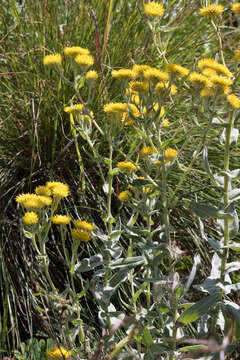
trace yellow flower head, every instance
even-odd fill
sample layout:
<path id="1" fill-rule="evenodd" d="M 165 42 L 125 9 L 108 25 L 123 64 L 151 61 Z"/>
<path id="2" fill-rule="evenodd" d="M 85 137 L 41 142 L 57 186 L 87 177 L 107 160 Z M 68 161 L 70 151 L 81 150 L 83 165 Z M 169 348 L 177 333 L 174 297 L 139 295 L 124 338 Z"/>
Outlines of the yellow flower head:
<path id="1" fill-rule="evenodd" d="M 52 198 L 48 196 L 42 195 L 38 195 L 38 198 L 37 198 L 41 203 L 42 201 L 43 206 L 50 206 L 52 203 Z"/>
<path id="2" fill-rule="evenodd" d="M 217 75 L 210 77 L 212 84 L 213 82 L 214 86 L 217 86 L 221 88 L 225 86 L 229 86 L 232 85 L 233 81 L 231 79 L 225 78 L 221 76 Z"/>
<path id="3" fill-rule="evenodd" d="M 161 126 L 164 128 L 168 127 L 170 125 L 168 119 L 166 119 L 162 122 Z"/>
<path id="4" fill-rule="evenodd" d="M 38 223 L 38 215 L 34 212 L 26 212 L 22 218 L 22 219 L 24 223 L 24 224 L 29 225 L 33 225 Z"/>
<path id="5" fill-rule="evenodd" d="M 69 186 L 66 184 L 59 182 L 47 182 L 46 185 L 49 189 L 50 188 L 52 195 L 57 198 L 63 198 L 68 196 L 69 194 Z"/>
<path id="6" fill-rule="evenodd" d="M 213 59 L 209 58 L 203 58 L 198 61 L 198 65 L 199 69 L 203 71 L 207 68 L 215 70 L 218 73 L 227 77 L 233 77 L 233 75 L 228 69 L 225 65 L 219 63 Z M 211 76 L 210 73 L 209 75 Z M 206 73 L 205 74 L 206 76 Z"/>
<path id="7" fill-rule="evenodd" d="M 128 190 L 127 190 L 120 192 L 118 196 L 118 199 L 122 202 L 124 202 L 128 200 L 132 197 L 132 193 Z"/>
<path id="8" fill-rule="evenodd" d="M 86 79 L 89 80 L 96 80 L 98 77 L 98 75 L 96 71 L 92 70 L 91 70 L 87 72 L 86 75 Z"/>
<path id="9" fill-rule="evenodd" d="M 60 65 L 62 61 L 62 56 L 60 54 L 56 53 L 57 54 L 53 54 L 45 56 L 43 62 L 45 66 Z"/>
<path id="10" fill-rule="evenodd" d="M 209 88 L 203 88 L 200 93 L 201 98 L 202 97 L 207 97 L 205 98 L 209 97 L 217 95 L 216 94 L 214 90 Z"/>
<path id="11" fill-rule="evenodd" d="M 205 76 L 197 72 L 191 72 L 189 76 L 189 81 L 195 85 L 202 86 L 200 87 L 210 88 L 212 85 L 211 81 Z"/>
<path id="12" fill-rule="evenodd" d="M 81 229 L 73 229 L 71 232 L 73 238 L 78 241 L 88 242 L 91 238 L 91 236 L 89 232 L 85 230 Z"/>
<path id="13" fill-rule="evenodd" d="M 235 60 L 240 61 L 240 49 L 238 49 L 235 53 L 235 57 L 234 55 Z M 240 12 L 239 11 L 239 13 L 240 13 Z"/>
<path id="14" fill-rule="evenodd" d="M 133 116 L 138 117 L 140 116 L 140 113 L 136 105 L 134 104 L 128 104 L 128 106 L 130 110 L 133 115 Z"/>
<path id="15" fill-rule="evenodd" d="M 83 108 L 83 104 L 75 104 L 74 106 L 74 110 L 81 112 L 82 112 Z"/>
<path id="16" fill-rule="evenodd" d="M 66 225 L 70 223 L 71 219 L 71 217 L 66 215 L 56 215 L 51 217 L 51 222 L 58 225 Z"/>
<path id="17" fill-rule="evenodd" d="M 223 10 L 224 12 L 224 7 L 221 5 L 210 5 L 206 7 L 200 9 L 200 15 L 203 16 L 207 17 L 211 17 L 222 14 Z"/>
<path id="18" fill-rule="evenodd" d="M 58 347 L 55 347 L 51 349 L 46 352 L 47 357 L 54 360 L 60 360 L 69 359 L 71 355 L 71 351 L 69 351 L 65 348 L 62 346 Z"/>
<path id="19" fill-rule="evenodd" d="M 83 108 L 83 104 L 76 104 L 74 105 L 65 107 L 64 110 L 64 112 L 69 113 L 73 113 L 74 111 L 78 111 L 82 112 Z"/>
<path id="20" fill-rule="evenodd" d="M 109 113 L 120 113 L 127 112 L 127 104 L 125 103 L 109 103 L 104 106 L 104 112 Z"/>
<path id="21" fill-rule="evenodd" d="M 17 203 L 22 204 L 23 204 L 24 201 L 34 198 L 34 199 L 36 198 L 36 194 L 26 193 L 28 194 L 23 194 L 17 195 L 16 200 Z"/>
<path id="22" fill-rule="evenodd" d="M 160 95 L 165 91 L 169 89 L 169 81 L 161 81 L 156 84 L 155 89 L 156 93 Z M 176 85 L 172 84 L 170 88 L 170 95 L 175 95 L 177 93 L 177 89 Z"/>
<path id="23" fill-rule="evenodd" d="M 167 148 L 164 153 L 164 160 L 168 162 L 175 160 L 175 159 L 178 155 L 179 152 L 176 150 L 171 148 Z"/>
<path id="24" fill-rule="evenodd" d="M 93 231 L 95 227 L 94 226 L 93 224 L 86 221 L 78 220 L 74 220 L 74 226 L 79 229 L 79 228 L 84 230 L 87 231 Z"/>
<path id="25" fill-rule="evenodd" d="M 70 113 L 74 112 L 74 108 L 72 106 L 68 106 L 64 108 L 64 112 L 69 113 Z"/>
<path id="26" fill-rule="evenodd" d="M 211 68 L 206 68 L 208 67 L 204 68 L 202 71 L 202 74 L 208 77 L 214 76 L 217 75 L 217 71 Z"/>
<path id="27" fill-rule="evenodd" d="M 93 65 L 94 61 L 94 58 L 90 55 L 77 55 L 74 60 L 75 60 L 76 63 L 80 65 L 89 66 Z"/>
<path id="28" fill-rule="evenodd" d="M 229 94 L 227 97 L 227 101 L 231 104 L 231 106 L 237 109 L 239 109 L 240 107 L 240 100 L 237 96 L 233 94 Z"/>
<path id="29" fill-rule="evenodd" d="M 155 68 L 151 68 L 145 71 L 144 72 L 144 78 L 148 80 L 159 81 L 166 81 L 170 78 L 169 77 L 168 73 L 165 72 Z"/>
<path id="30" fill-rule="evenodd" d="M 38 195 L 49 196 L 51 195 L 51 191 L 47 186 L 43 186 L 39 185 L 41 186 L 37 186 L 35 190 L 35 193 Z"/>
<path id="31" fill-rule="evenodd" d="M 132 81 L 129 83 L 130 91 L 133 92 L 145 92 L 149 91 L 149 84 L 148 82 Z"/>
<path id="32" fill-rule="evenodd" d="M 64 53 L 69 56 L 74 56 L 72 57 L 79 55 L 89 55 L 90 53 L 91 52 L 87 49 L 77 46 L 72 46 L 74 47 L 65 47 L 64 49 Z"/>
<path id="33" fill-rule="evenodd" d="M 179 78 L 187 76 L 189 74 L 189 70 L 186 68 L 182 66 L 177 64 L 172 64 L 170 63 L 166 65 L 166 71 L 172 75 L 172 76 L 181 77 Z"/>
<path id="34" fill-rule="evenodd" d="M 165 114 L 165 110 L 164 106 L 161 106 L 159 117 L 160 118 Z M 159 108 L 159 107 L 158 103 L 155 103 L 153 107 L 155 112 L 158 112 Z"/>
<path id="35" fill-rule="evenodd" d="M 239 3 L 232 4 L 232 11 L 236 14 L 240 14 L 240 3 L 238 2 Z"/>
<path id="36" fill-rule="evenodd" d="M 136 76 L 137 75 L 133 70 L 129 69 L 121 68 L 123 69 L 117 70 L 113 70 L 112 73 L 112 77 L 119 79 L 127 80 L 134 79 Z"/>
<path id="37" fill-rule="evenodd" d="M 134 104 L 139 105 L 140 103 L 140 99 L 139 95 L 134 93 L 134 94 L 131 95 L 131 100 Z"/>
<path id="38" fill-rule="evenodd" d="M 36 210 L 42 209 L 46 204 L 45 205 L 44 201 L 41 201 L 41 196 L 39 196 L 35 194 L 21 194 L 16 197 L 16 201 L 21 204 L 27 209 Z M 51 200 L 53 199 L 49 198 L 51 202 Z"/>
<path id="39" fill-rule="evenodd" d="M 137 168 L 132 162 L 126 161 L 122 161 L 124 162 L 118 162 L 117 166 L 120 170 L 124 170 L 129 172 L 133 172 L 137 170 Z"/>
<path id="40" fill-rule="evenodd" d="M 150 69 L 152 68 L 148 65 L 143 64 L 141 65 L 134 64 L 132 69 L 138 78 L 139 77 L 143 77 L 145 71 L 149 69 Z"/>
<path id="41" fill-rule="evenodd" d="M 156 152 L 155 148 L 151 146 L 144 146 L 141 150 L 141 151 L 142 156 L 149 156 L 155 154 Z"/>
<path id="42" fill-rule="evenodd" d="M 164 15 L 164 10 L 163 6 L 159 3 L 155 2 L 149 2 L 151 3 L 147 3 L 144 8 L 146 14 L 151 17 L 160 17 Z"/>

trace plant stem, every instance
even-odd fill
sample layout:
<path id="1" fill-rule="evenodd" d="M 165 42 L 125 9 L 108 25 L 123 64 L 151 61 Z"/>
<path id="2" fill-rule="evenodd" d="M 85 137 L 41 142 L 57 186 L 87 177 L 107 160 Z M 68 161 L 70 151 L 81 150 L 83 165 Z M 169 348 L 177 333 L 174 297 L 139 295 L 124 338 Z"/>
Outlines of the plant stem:
<path id="1" fill-rule="evenodd" d="M 211 117 L 208 124 L 207 128 L 204 130 L 204 134 L 203 135 L 202 140 L 199 144 L 194 152 L 192 159 L 189 165 L 184 173 L 181 178 L 175 189 L 175 190 L 171 196 L 171 198 L 174 202 L 174 206 L 175 204 L 176 206 L 178 199 L 174 199 L 178 191 L 181 187 L 186 178 L 191 171 L 193 167 L 194 163 L 199 155 L 206 141 L 207 134 L 212 124 L 212 117 Z"/>
<path id="2" fill-rule="evenodd" d="M 165 230 L 166 242 L 168 246 L 170 252 L 171 254 L 171 242 L 169 224 L 169 212 L 167 194 L 167 174 L 164 161 L 164 155 L 162 155 L 162 160 L 161 158 L 162 164 L 162 203 L 164 220 Z"/>
<path id="3" fill-rule="evenodd" d="M 106 52 L 106 48 L 109 34 L 110 30 L 111 15 L 112 15 L 114 0 L 110 0 L 110 2 L 108 12 L 107 22 L 104 33 L 104 40 L 102 50 L 102 60 L 103 64 L 105 62 Z"/>
<path id="4" fill-rule="evenodd" d="M 72 246 L 72 253 L 70 269 L 70 274 L 71 284 L 73 296 L 73 300 L 77 310 L 77 318 L 79 327 L 79 331 L 78 333 L 81 343 L 84 343 L 85 339 L 85 337 L 82 325 L 82 321 L 80 315 L 81 315 L 81 311 L 76 291 L 74 282 L 74 278 L 75 270 L 74 271 L 75 262 L 78 256 L 78 242 L 74 242 Z"/>
<path id="5" fill-rule="evenodd" d="M 225 63 L 222 44 L 221 34 L 219 28 L 219 26 L 218 28 L 212 19 L 211 22 L 211 23 L 216 33 L 217 38 L 218 42 L 220 57 L 223 65 L 224 64 L 225 66 Z"/>
<path id="6" fill-rule="evenodd" d="M 234 123 L 235 115 L 235 111 L 231 111 L 229 118 L 228 126 L 226 128 L 225 150 L 224 155 L 224 207 L 224 211 L 226 211 L 227 212 L 229 204 L 229 195 L 230 181 L 229 177 L 227 173 L 229 171 L 230 153 L 231 137 L 231 133 Z M 221 266 L 221 273 L 220 278 L 222 282 L 224 281 L 226 265 L 227 264 L 229 249 L 226 247 L 223 251 L 222 261 Z M 224 219 L 224 247 L 229 245 L 230 236 L 229 219 Z"/>
<path id="7" fill-rule="evenodd" d="M 81 188 L 84 193 L 85 191 L 85 180 L 84 175 L 83 162 L 82 158 L 78 144 L 78 141 L 75 126 L 73 115 L 74 114 L 70 113 L 70 121 L 71 131 L 74 139 L 76 151 L 77 153 L 78 161 L 80 172 L 80 178 Z"/>
<path id="8" fill-rule="evenodd" d="M 53 282 L 49 273 L 49 267 L 47 261 L 48 258 L 46 252 L 45 242 L 43 241 L 40 242 L 41 252 L 41 257 L 43 258 L 43 262 L 45 274 L 50 285 L 52 289 L 53 293 L 57 293 L 57 290 Z"/>

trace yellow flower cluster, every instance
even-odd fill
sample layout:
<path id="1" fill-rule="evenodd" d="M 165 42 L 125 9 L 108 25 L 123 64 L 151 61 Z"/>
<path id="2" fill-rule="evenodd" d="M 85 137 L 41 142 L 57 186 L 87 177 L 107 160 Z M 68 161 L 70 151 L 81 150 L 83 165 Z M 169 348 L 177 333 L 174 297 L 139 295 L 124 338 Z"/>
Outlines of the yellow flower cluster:
<path id="1" fill-rule="evenodd" d="M 130 69 L 127 69 L 123 68 L 119 70 L 113 70 L 112 73 L 112 77 L 119 79 L 127 80 L 134 79 L 137 75 L 137 73 Z"/>
<path id="2" fill-rule="evenodd" d="M 141 150 L 142 157 L 143 155 L 144 157 L 152 155 L 156 153 L 156 149 L 154 147 L 150 146 L 144 146 Z"/>
<path id="3" fill-rule="evenodd" d="M 233 77 L 233 75 L 225 65 L 221 64 L 219 64 L 216 60 L 209 58 L 203 58 L 198 61 L 198 66 L 201 71 L 203 71 L 207 69 L 211 69 L 216 71 L 217 73 L 218 74 L 231 78 Z M 205 74 L 207 75 L 206 72 Z"/>
<path id="4" fill-rule="evenodd" d="M 68 196 L 69 194 L 69 189 L 68 185 L 60 182 L 47 182 L 45 186 L 40 186 L 36 187 L 35 192 L 36 193 L 33 193 L 21 194 L 16 197 L 16 202 L 20 204 L 25 208 L 29 210 L 42 210 L 45 206 L 49 206 L 53 203 L 53 199 L 61 200 L 60 199 Z"/>
<path id="5" fill-rule="evenodd" d="M 51 349 L 46 352 L 47 357 L 54 360 L 58 360 L 69 359 L 71 356 L 72 352 L 67 350 L 67 349 L 62 346 L 58 346 L 60 347 L 55 347 Z"/>
<path id="6" fill-rule="evenodd" d="M 175 160 L 179 153 L 176 149 L 168 148 L 167 148 L 164 153 L 164 159 L 166 162 L 170 162 Z"/>
<path id="7" fill-rule="evenodd" d="M 73 238 L 78 241 L 88 242 L 91 238 L 91 231 L 93 231 L 95 227 L 93 224 L 83 220 L 74 220 L 74 224 L 75 228 L 73 229 L 71 233 Z"/>
<path id="8" fill-rule="evenodd" d="M 22 205 L 23 205 L 23 207 L 29 210 L 40 210 L 47 206 L 51 205 L 52 201 L 52 198 L 47 196 L 34 194 L 30 193 L 26 193 L 28 194 L 21 194 L 16 197 L 16 202 Z"/>
<path id="9" fill-rule="evenodd" d="M 55 53 L 57 54 L 46 55 L 44 58 L 43 62 L 45 66 L 60 65 L 62 61 L 62 57 L 59 53 Z"/>
<path id="10" fill-rule="evenodd" d="M 74 113 L 72 112 L 77 111 L 82 112 L 83 108 L 83 104 L 76 104 L 72 106 L 68 106 L 64 108 L 64 111 L 67 113 Z"/>
<path id="11" fill-rule="evenodd" d="M 73 239 L 77 241 L 83 242 L 87 242 L 91 239 L 91 235 L 88 231 L 80 229 L 73 229 L 71 232 Z"/>
<path id="12" fill-rule="evenodd" d="M 144 78 L 148 80 L 157 81 L 167 81 L 169 80 L 169 76 L 168 73 L 165 72 L 158 69 L 153 68 L 147 69 L 149 70 L 144 71 Z"/>
<path id="13" fill-rule="evenodd" d="M 118 199 L 122 202 L 128 201 L 132 196 L 132 195 L 131 191 L 127 190 L 120 192 L 118 196 Z"/>
<path id="14" fill-rule="evenodd" d="M 147 111 L 146 106 L 142 106 L 144 97 L 148 96 L 151 88 L 151 92 L 155 89 L 155 93 L 158 97 L 167 94 L 173 95 L 177 93 L 177 87 L 169 81 L 170 79 L 169 72 L 178 77 L 186 76 L 189 71 L 180 65 L 173 64 L 169 64 L 167 71 L 163 71 L 157 68 L 150 67 L 149 65 L 143 64 L 142 65 L 134 64 L 132 69 L 128 69 L 112 70 L 112 76 L 118 79 L 129 80 L 128 87 L 126 90 L 126 94 L 132 103 L 127 104 L 125 103 L 109 103 L 104 106 L 104 112 L 110 115 L 115 115 L 119 120 L 121 119 L 124 125 L 131 125 L 136 123 L 134 118 L 138 118 L 142 115 L 146 114 Z M 164 109 L 162 106 L 161 110 L 160 117 L 164 115 Z M 167 127 L 169 122 L 165 121 L 162 126 Z"/>
<path id="15" fill-rule="evenodd" d="M 170 63 L 166 65 L 166 71 L 172 76 L 173 76 L 181 78 L 187 76 L 189 74 L 189 70 L 186 68 L 178 64 L 174 64 Z"/>
<path id="16" fill-rule="evenodd" d="M 74 56 L 81 55 L 89 55 L 90 53 L 91 52 L 87 49 L 77 46 L 73 46 L 71 47 L 66 47 L 64 48 L 64 52 L 66 55 L 74 57 Z"/>
<path id="17" fill-rule="evenodd" d="M 86 80 L 93 81 L 97 79 L 98 77 L 98 75 L 96 71 L 92 70 L 91 70 L 87 72 L 86 75 Z"/>
<path id="18" fill-rule="evenodd" d="M 77 64 L 82 65 L 88 67 L 92 65 L 93 65 L 94 61 L 94 58 L 90 55 L 84 55 L 80 54 L 76 56 L 75 59 L 74 59 Z"/>
<path id="19" fill-rule="evenodd" d="M 146 14 L 151 17 L 162 17 L 164 14 L 164 9 L 162 5 L 160 3 L 156 2 L 149 2 L 151 3 L 147 3 L 144 8 Z"/>
<path id="20" fill-rule="evenodd" d="M 79 46 L 73 46 L 71 47 L 65 47 L 63 50 L 64 54 L 70 57 L 73 57 L 75 62 L 80 65 L 81 65 L 84 70 L 85 70 L 90 66 L 94 64 L 94 59 L 89 50 L 81 47 Z M 58 53 L 48 55 L 44 57 L 43 62 L 45 66 L 60 65 L 62 62 L 62 55 Z M 96 80 L 98 76 L 96 72 L 92 73 L 88 73 L 87 80 Z"/>
<path id="21" fill-rule="evenodd" d="M 138 94 L 140 92 L 147 92 L 149 89 L 149 83 L 145 81 L 146 82 L 140 81 L 132 81 L 129 83 L 129 87 L 130 93 L 134 93 Z"/>
<path id="22" fill-rule="evenodd" d="M 189 76 L 189 81 L 194 84 L 207 88 L 210 88 L 212 85 L 211 81 L 204 75 L 201 74 L 196 72 L 191 72 Z"/>
<path id="23" fill-rule="evenodd" d="M 37 213 L 33 212 L 26 212 L 22 218 L 22 219 L 24 223 L 24 224 L 29 225 L 33 225 L 38 223 L 38 217 Z"/>
<path id="24" fill-rule="evenodd" d="M 94 226 L 93 224 L 86 221 L 80 220 L 74 220 L 74 225 L 77 229 L 78 228 L 88 231 L 93 231 L 95 227 Z"/>
<path id="25" fill-rule="evenodd" d="M 124 162 L 118 162 L 117 166 L 120 170 L 125 171 L 131 173 L 131 172 L 135 172 L 137 169 L 136 164 L 135 166 L 132 162 L 126 161 L 122 161 Z"/>
<path id="26" fill-rule="evenodd" d="M 71 221 L 71 217 L 66 215 L 56 215 L 51 217 L 51 222 L 57 225 L 66 225 L 70 223 Z"/>
<path id="27" fill-rule="evenodd" d="M 50 182 L 50 181 L 46 183 L 46 185 L 51 191 L 51 195 L 59 199 L 67 197 L 69 194 L 69 186 L 66 184 L 59 182 Z"/>
<path id="28" fill-rule="evenodd" d="M 222 14 L 223 10 L 224 12 L 224 7 L 221 5 L 210 5 L 206 7 L 200 9 L 200 15 L 203 16 L 207 17 L 211 17 Z"/>
<path id="29" fill-rule="evenodd" d="M 104 106 L 104 112 L 112 114 L 113 113 L 123 113 L 127 112 L 127 104 L 123 103 L 109 103 Z"/>
<path id="30" fill-rule="evenodd" d="M 236 59 L 234 60 L 240 61 L 240 49 L 239 49 L 237 50 L 236 50 L 234 58 Z M 239 11 L 239 13 L 240 13 L 240 12 Z"/>
<path id="31" fill-rule="evenodd" d="M 238 2 L 239 3 L 232 4 L 232 11 L 236 14 L 240 14 L 240 3 Z"/>
<path id="32" fill-rule="evenodd" d="M 229 94 L 227 97 L 227 101 L 229 102 L 231 106 L 237 109 L 239 109 L 240 107 L 240 100 L 237 96 L 233 94 Z"/>
<path id="33" fill-rule="evenodd" d="M 230 91 L 230 87 L 233 82 L 231 79 L 233 75 L 225 65 L 219 63 L 215 60 L 210 58 L 203 58 L 198 61 L 198 67 L 202 73 L 196 72 L 192 72 L 189 76 L 189 80 L 192 84 L 197 85 L 201 88 L 200 96 L 205 97 L 215 96 L 217 91 L 220 94 L 228 94 Z"/>

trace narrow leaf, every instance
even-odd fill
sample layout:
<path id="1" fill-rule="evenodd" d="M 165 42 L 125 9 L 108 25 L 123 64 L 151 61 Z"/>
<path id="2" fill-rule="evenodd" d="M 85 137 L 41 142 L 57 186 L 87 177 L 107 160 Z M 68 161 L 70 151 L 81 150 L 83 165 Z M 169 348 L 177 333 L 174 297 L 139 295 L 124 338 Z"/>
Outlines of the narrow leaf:
<path id="1" fill-rule="evenodd" d="M 203 299 L 202 299 L 189 308 L 183 312 L 177 320 L 178 322 L 182 322 L 185 325 L 195 321 L 200 317 L 208 312 L 208 311 L 211 307 L 216 305 L 220 297 L 218 293 L 209 296 Z"/>

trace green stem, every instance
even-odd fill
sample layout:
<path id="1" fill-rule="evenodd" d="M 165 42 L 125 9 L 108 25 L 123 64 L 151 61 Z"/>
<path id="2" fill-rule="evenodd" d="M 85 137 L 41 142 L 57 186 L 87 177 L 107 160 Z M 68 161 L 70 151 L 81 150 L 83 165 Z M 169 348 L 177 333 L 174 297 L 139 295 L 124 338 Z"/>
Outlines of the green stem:
<path id="1" fill-rule="evenodd" d="M 175 190 L 171 196 L 172 201 L 175 197 L 177 193 L 182 186 L 182 185 L 191 171 L 196 160 L 204 145 L 205 144 L 208 131 L 210 128 L 211 127 L 213 118 L 211 116 L 207 127 L 204 132 L 202 139 L 194 153 L 194 154 L 190 163 L 183 175 L 182 175 L 180 180 L 175 189 Z M 174 201 L 174 205 L 176 205 L 178 200 L 177 197 Z M 212 180 L 214 180 L 213 178 Z"/>
<path id="2" fill-rule="evenodd" d="M 172 335 L 173 345 L 173 349 L 171 350 L 175 351 L 176 349 L 177 341 L 177 329 L 176 322 L 178 317 L 178 313 L 177 311 L 178 307 L 178 303 L 177 299 L 176 290 L 173 290 L 172 297 L 172 302 L 173 320 L 173 331 Z M 171 360 L 175 359 L 175 355 L 173 354 L 171 354 L 169 358 L 169 360 Z"/>
<path id="3" fill-rule="evenodd" d="M 169 223 L 169 212 L 167 194 L 168 194 L 167 185 L 167 174 L 164 161 L 164 155 L 162 155 L 162 160 L 161 158 L 162 164 L 162 203 L 164 220 L 165 230 L 166 242 L 168 246 L 170 252 L 171 254 L 171 243 Z"/>
<path id="4" fill-rule="evenodd" d="M 221 34 L 219 28 L 219 26 L 218 28 L 212 19 L 211 22 L 211 23 L 216 33 L 217 39 L 218 40 L 219 52 L 222 63 L 223 64 L 225 65 L 224 55 L 223 51 L 222 42 Z"/>
<path id="5" fill-rule="evenodd" d="M 74 268 L 75 266 L 75 262 L 78 256 L 78 242 L 74 242 L 72 246 L 72 255 L 71 260 L 70 273 L 71 285 L 73 296 L 73 301 L 76 307 L 77 311 L 77 318 L 79 329 L 78 335 L 81 342 L 82 343 L 84 343 L 85 339 L 84 331 L 83 330 L 81 316 L 81 312 L 75 286 L 74 281 L 74 276 L 75 272 Z"/>
<path id="6" fill-rule="evenodd" d="M 80 172 L 80 179 L 82 191 L 85 192 L 85 186 L 86 188 L 85 182 L 83 165 L 83 161 L 82 158 L 78 144 L 78 141 L 75 126 L 73 115 L 74 114 L 70 113 L 70 121 L 71 131 L 74 139 L 76 151 L 77 153 L 78 161 Z"/>
<path id="7" fill-rule="evenodd" d="M 149 210 L 147 218 L 147 222 L 148 238 L 149 241 L 152 241 L 151 229 L 152 221 L 151 215 L 152 207 L 152 199 L 149 199 Z M 149 281 L 147 284 L 147 294 L 146 292 L 147 300 L 147 309 L 149 309 L 151 305 L 151 285 Z M 149 280 L 150 276 L 150 269 L 148 265 L 147 270 L 147 272 L 146 276 Z"/>
<path id="8" fill-rule="evenodd" d="M 103 63 L 105 62 L 106 54 L 106 48 L 109 34 L 110 30 L 110 25 L 112 12 L 113 10 L 114 0 L 110 0 L 110 4 L 109 5 L 107 21 L 104 33 L 104 40 L 102 49 Z"/>
<path id="9" fill-rule="evenodd" d="M 229 116 L 229 122 L 227 127 L 226 128 L 225 153 L 224 151 L 224 173 L 225 171 L 224 178 L 224 211 L 228 211 L 229 201 L 229 195 L 230 181 L 231 181 L 226 173 L 229 172 L 230 153 L 231 137 L 231 132 L 234 125 L 235 113 L 235 111 L 231 111 L 231 112 Z M 223 251 L 222 261 L 221 266 L 221 273 L 220 278 L 222 282 L 224 281 L 226 265 L 228 259 L 229 249 L 226 247 Z M 224 219 L 224 246 L 227 246 L 228 246 L 230 238 L 230 234 L 229 219 Z"/>
<path id="10" fill-rule="evenodd" d="M 111 209 L 112 189 L 113 182 L 112 165 L 112 160 L 113 150 L 112 139 L 110 135 L 109 140 L 109 164 L 108 183 L 108 189 L 107 208 L 107 223 L 108 239 L 108 243 L 107 245 L 108 249 L 111 248 L 111 244 L 112 226 L 112 216 Z M 104 285 L 107 286 L 109 281 L 110 269 L 109 264 L 106 264 L 106 269 L 104 281 Z M 108 257 L 107 262 L 109 263 L 111 259 L 109 254 L 108 252 Z"/>
<path id="11" fill-rule="evenodd" d="M 41 256 L 42 255 L 37 245 L 36 240 L 35 234 L 33 234 L 32 241 L 35 249 L 38 255 Z"/>
<path id="12" fill-rule="evenodd" d="M 42 241 L 40 243 L 41 252 L 41 256 L 43 260 L 43 262 L 45 274 L 50 285 L 52 289 L 53 293 L 57 293 L 57 290 L 53 282 L 49 273 L 49 267 L 47 261 L 48 257 L 46 251 L 45 243 L 46 242 Z"/>

